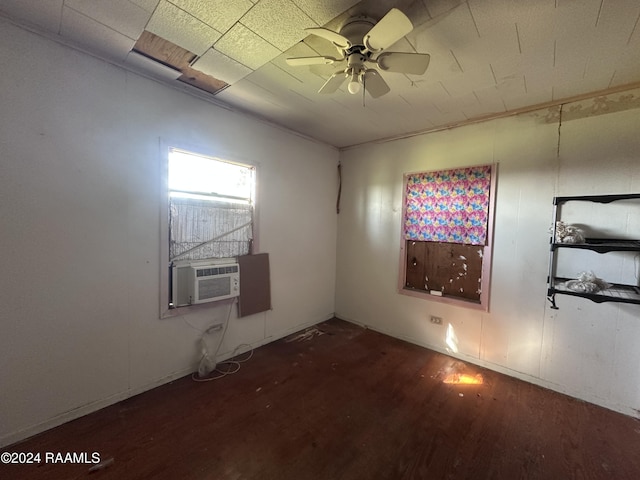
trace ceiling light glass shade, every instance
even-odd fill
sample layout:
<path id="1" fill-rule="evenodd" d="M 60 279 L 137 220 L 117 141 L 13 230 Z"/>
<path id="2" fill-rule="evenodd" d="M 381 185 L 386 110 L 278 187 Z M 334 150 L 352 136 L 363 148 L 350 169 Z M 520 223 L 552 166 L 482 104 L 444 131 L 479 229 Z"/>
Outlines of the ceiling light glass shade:
<path id="1" fill-rule="evenodd" d="M 358 93 L 360 90 L 360 85 L 357 73 L 353 73 L 350 78 L 350 80 L 348 84 L 348 89 L 349 93 L 354 94 Z"/>

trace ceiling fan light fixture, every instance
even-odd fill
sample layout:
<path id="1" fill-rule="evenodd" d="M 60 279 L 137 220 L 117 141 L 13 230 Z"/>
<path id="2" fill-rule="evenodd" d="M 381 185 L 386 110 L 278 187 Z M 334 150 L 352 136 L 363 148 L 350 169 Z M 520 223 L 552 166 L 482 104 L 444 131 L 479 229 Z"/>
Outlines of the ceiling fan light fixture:
<path id="1" fill-rule="evenodd" d="M 367 66 L 375 66 L 381 71 L 405 74 L 418 75 L 424 74 L 429 64 L 430 55 L 414 52 L 390 52 L 384 51 L 413 30 L 413 24 L 407 16 L 396 8 L 392 8 L 378 21 L 362 15 L 352 17 L 343 24 L 339 33 L 322 27 L 314 27 L 305 31 L 331 42 L 339 51 L 339 57 L 325 56 L 321 55 L 286 59 L 288 65 L 295 66 L 336 63 L 338 68 L 320 89 L 319 93 L 326 94 L 335 93 L 346 81 L 348 93 L 354 95 L 362 91 L 370 94 L 372 98 L 377 98 L 389 92 L 390 88 L 377 70 Z"/>
<path id="2" fill-rule="evenodd" d="M 359 73 L 355 72 L 353 72 L 350 77 L 349 82 L 347 86 L 348 91 L 352 94 L 357 94 L 360 90 L 360 86 L 361 88 L 359 77 Z"/>

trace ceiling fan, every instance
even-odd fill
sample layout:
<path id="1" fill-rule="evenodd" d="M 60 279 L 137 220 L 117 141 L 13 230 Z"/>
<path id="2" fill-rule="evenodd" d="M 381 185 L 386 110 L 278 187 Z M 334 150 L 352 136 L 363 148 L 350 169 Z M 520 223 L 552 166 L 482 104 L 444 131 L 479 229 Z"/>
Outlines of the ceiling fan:
<path id="1" fill-rule="evenodd" d="M 340 57 L 319 56 L 291 58 L 285 59 L 290 66 L 334 64 L 339 67 L 320 89 L 318 93 L 329 94 L 333 93 L 348 79 L 348 91 L 352 94 L 359 93 L 361 85 L 373 98 L 377 98 L 389 92 L 390 88 L 377 70 L 368 66 L 373 65 L 384 71 L 418 75 L 424 74 L 429 64 L 430 54 L 395 52 L 383 52 L 388 48 L 413 30 L 413 25 L 407 16 L 396 8 L 392 8 L 379 22 L 365 16 L 353 17 L 344 23 L 339 33 L 322 27 L 305 29 L 310 33 L 330 41 L 340 52 Z"/>

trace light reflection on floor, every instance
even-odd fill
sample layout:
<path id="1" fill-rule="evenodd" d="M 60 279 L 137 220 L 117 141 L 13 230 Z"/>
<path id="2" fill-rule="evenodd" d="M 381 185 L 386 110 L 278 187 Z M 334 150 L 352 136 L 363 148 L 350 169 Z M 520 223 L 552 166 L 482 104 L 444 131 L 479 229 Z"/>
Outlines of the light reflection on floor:
<path id="1" fill-rule="evenodd" d="M 482 385 L 484 382 L 483 376 L 480 373 L 474 376 L 469 374 L 452 373 L 448 375 L 444 378 L 443 383 L 447 384 L 464 385 Z"/>

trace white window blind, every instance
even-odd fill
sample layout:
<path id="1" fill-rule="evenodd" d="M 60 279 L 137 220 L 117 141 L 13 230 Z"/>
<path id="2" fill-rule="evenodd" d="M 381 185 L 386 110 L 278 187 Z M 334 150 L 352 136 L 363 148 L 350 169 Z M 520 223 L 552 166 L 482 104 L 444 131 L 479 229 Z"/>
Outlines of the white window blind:
<path id="1" fill-rule="evenodd" d="M 211 258 L 226 258 L 249 254 L 252 237 L 252 228 L 253 206 L 245 204 L 231 203 L 220 201 L 191 198 L 170 197 L 170 260 L 195 260 Z"/>

